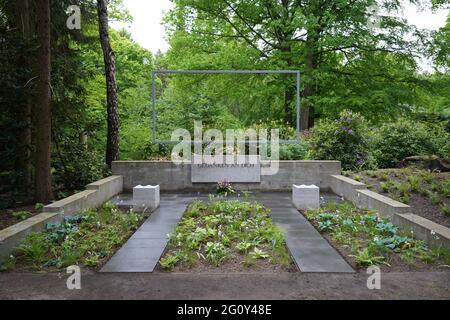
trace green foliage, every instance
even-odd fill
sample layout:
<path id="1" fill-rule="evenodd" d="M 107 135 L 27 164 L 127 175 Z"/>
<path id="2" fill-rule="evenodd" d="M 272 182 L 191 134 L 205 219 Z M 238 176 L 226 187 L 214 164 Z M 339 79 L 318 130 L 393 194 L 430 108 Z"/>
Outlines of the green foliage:
<path id="1" fill-rule="evenodd" d="M 444 214 L 445 215 L 448 217 L 450 217 L 450 206 L 449 206 L 445 204 L 444 203 L 441 207 L 442 211 Z"/>
<path id="2" fill-rule="evenodd" d="M 171 237 L 166 255 L 161 259 L 160 264 L 164 269 L 172 270 L 175 266 L 191 267 L 199 263 L 203 263 L 217 267 L 230 260 L 242 259 L 245 266 L 255 265 L 257 259 L 268 259 L 274 264 L 278 263 L 284 266 L 288 266 L 292 263 L 285 246 L 285 242 L 282 231 L 275 227 L 269 216 L 268 210 L 260 204 L 233 200 L 226 201 L 212 201 L 208 203 L 198 201 L 191 204 Z"/>
<path id="3" fill-rule="evenodd" d="M 17 249 L 17 255 L 15 259 L 18 264 L 31 267 L 38 270 L 54 267 L 63 268 L 72 265 L 78 264 L 94 268 L 98 266 L 100 262 L 112 254 L 129 236 L 138 226 L 143 217 L 133 212 L 124 214 L 116 207 L 108 203 L 97 211 L 89 210 L 75 216 L 67 217 L 60 223 L 48 224 L 44 232 L 31 234 L 23 241 Z"/>
<path id="4" fill-rule="evenodd" d="M 317 225 L 321 232 L 326 232 L 330 234 L 333 240 L 349 249 L 349 255 L 355 259 L 356 264 L 362 267 L 383 264 L 389 265 L 389 261 L 393 255 L 398 254 L 401 259 L 408 263 L 414 264 L 418 261 L 423 261 L 427 263 L 431 263 L 440 259 L 440 257 L 429 250 L 422 241 L 415 240 L 403 234 L 387 219 L 382 218 L 373 212 L 358 209 L 348 202 L 338 204 L 330 203 L 320 209 L 306 211 L 306 217 L 312 222 Z"/>
<path id="5" fill-rule="evenodd" d="M 233 187 L 232 184 L 226 181 L 220 181 L 217 185 L 216 189 L 216 193 L 219 195 L 230 196 L 235 194 L 236 192 Z"/>
<path id="6" fill-rule="evenodd" d="M 174 266 L 179 262 L 179 258 L 177 256 L 171 255 L 167 255 L 160 259 L 160 264 L 162 268 L 169 270 L 173 269 Z"/>
<path id="7" fill-rule="evenodd" d="M 33 214 L 27 211 L 17 211 L 19 212 L 14 212 L 13 215 L 14 217 L 19 219 L 21 220 L 25 220 L 29 218 L 29 217 Z"/>
<path id="8" fill-rule="evenodd" d="M 438 205 L 442 203 L 442 199 L 440 197 L 438 193 L 432 193 L 430 197 L 432 204 L 437 205 Z"/>
<path id="9" fill-rule="evenodd" d="M 313 130 L 311 139 L 312 157 L 319 160 L 341 160 L 343 168 L 349 170 L 367 168 L 372 168 L 374 164 L 371 153 L 371 138 L 369 129 L 367 123 L 361 115 L 353 113 L 349 111 L 345 111 L 340 114 L 340 118 L 333 121 L 327 119 L 320 121 Z"/>
<path id="10" fill-rule="evenodd" d="M 38 269 L 45 261 L 47 257 L 51 250 L 51 242 L 47 238 L 47 236 L 43 233 L 33 233 L 28 236 L 19 246 L 17 249 L 18 256 L 24 261 L 29 264 L 34 268 Z"/>
<path id="11" fill-rule="evenodd" d="M 85 145 L 73 143 L 73 140 L 67 137 L 63 137 L 64 140 L 58 143 L 59 152 L 55 150 L 53 160 L 53 179 L 54 189 L 58 191 L 68 191 L 82 190 L 88 184 L 101 179 L 108 175 L 107 167 L 104 165 L 103 154 L 101 157 L 95 150 L 91 150 Z M 60 151 L 61 149 L 65 152 Z"/>
<path id="12" fill-rule="evenodd" d="M 206 259 L 210 261 L 216 267 L 220 265 L 220 263 L 224 261 L 227 256 L 228 250 L 222 243 L 214 242 L 208 242 L 205 247 L 206 255 Z"/>
<path id="13" fill-rule="evenodd" d="M 420 188 L 421 183 L 421 179 L 420 176 L 408 176 L 408 181 L 410 185 L 411 189 L 411 191 L 416 192 L 418 192 Z"/>
<path id="14" fill-rule="evenodd" d="M 303 160 L 307 159 L 308 151 L 310 150 L 308 141 L 304 139 L 302 139 L 299 144 L 287 144 L 280 145 L 279 153 L 280 159 L 281 160 Z"/>
<path id="15" fill-rule="evenodd" d="M 364 267 L 368 267 L 374 265 L 379 265 L 380 263 L 384 263 L 385 258 L 382 256 L 377 256 L 372 253 L 369 248 L 364 248 L 364 249 L 357 251 L 356 255 L 352 255 L 355 259 L 355 261 L 359 266 Z"/>
<path id="16" fill-rule="evenodd" d="M 450 179 L 446 179 L 446 180 L 442 182 L 441 188 L 441 192 L 445 197 L 450 198 Z"/>
<path id="17" fill-rule="evenodd" d="M 450 139 L 449 134 L 444 130 L 442 126 L 437 125 L 431 126 L 415 121 L 405 119 L 401 119 L 396 122 L 388 123 L 384 124 L 377 130 L 374 155 L 378 164 L 382 168 L 390 168 L 395 167 L 404 159 L 410 156 L 431 155 L 444 156 L 448 156 L 448 146 Z"/>
<path id="18" fill-rule="evenodd" d="M 398 191 L 399 192 L 401 196 L 408 196 L 411 190 L 411 185 L 408 183 L 395 183 L 395 186 Z"/>
<path id="19" fill-rule="evenodd" d="M 254 248 L 254 249 L 251 253 L 250 251 L 250 256 L 251 256 L 255 259 L 266 259 L 270 257 L 271 256 L 262 250 L 258 248 Z"/>
<path id="20" fill-rule="evenodd" d="M 35 210 L 40 211 L 42 211 L 44 208 L 44 204 L 40 203 L 36 203 L 35 206 Z"/>
<path id="21" fill-rule="evenodd" d="M 391 183 L 387 182 L 381 182 L 380 185 L 381 189 L 382 187 L 383 192 L 388 193 L 392 185 Z"/>
<path id="22" fill-rule="evenodd" d="M 237 248 L 240 252 L 247 253 L 249 249 L 254 245 L 250 242 L 242 241 L 244 242 L 239 242 L 236 246 L 236 250 Z"/>

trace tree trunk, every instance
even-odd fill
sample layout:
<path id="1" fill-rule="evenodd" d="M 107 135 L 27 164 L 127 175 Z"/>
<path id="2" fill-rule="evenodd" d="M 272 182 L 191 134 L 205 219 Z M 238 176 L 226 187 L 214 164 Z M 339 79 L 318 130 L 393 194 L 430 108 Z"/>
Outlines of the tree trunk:
<path id="1" fill-rule="evenodd" d="M 24 78 L 21 84 L 23 87 L 23 96 L 25 99 L 23 103 L 19 106 L 20 112 L 21 129 L 19 133 L 19 148 L 17 156 L 17 162 L 16 167 L 18 171 L 22 173 L 20 184 L 25 193 L 32 195 L 29 191 L 32 190 L 32 175 L 31 152 L 32 143 L 31 138 L 31 115 L 32 93 L 27 84 L 29 80 L 28 78 Z M 15 15 L 16 19 L 16 25 L 22 34 L 25 40 L 29 40 L 31 38 L 30 5 L 29 0 L 18 0 L 15 7 L 16 11 Z M 23 55 L 19 59 L 19 65 L 32 70 L 32 63 L 30 63 L 30 58 Z"/>
<path id="2" fill-rule="evenodd" d="M 111 168 L 112 162 L 120 159 L 119 146 L 119 115 L 118 110 L 117 87 L 115 73 L 115 56 L 110 44 L 108 26 L 108 14 L 106 0 L 97 0 L 97 6 L 99 25 L 100 41 L 102 46 L 104 58 L 107 92 L 107 116 L 108 128 L 106 154 L 106 163 L 110 169 Z"/>
<path id="3" fill-rule="evenodd" d="M 36 128 L 36 143 L 35 166 L 35 198 L 36 202 L 47 203 L 52 199 L 51 178 L 51 174 L 50 170 L 51 164 L 51 94 L 50 90 L 51 68 L 50 35 L 50 9 L 49 0 L 36 0 L 37 10 L 37 35 L 39 47 L 38 52 L 38 73 L 39 79 L 37 87 Z"/>
<path id="4" fill-rule="evenodd" d="M 314 45 L 311 44 L 307 45 L 306 66 L 305 70 L 306 76 L 306 81 L 302 95 L 303 99 L 304 98 L 300 116 L 301 128 L 302 131 L 309 130 L 314 124 L 314 107 L 308 98 L 312 97 L 315 93 L 314 85 L 313 80 L 313 72 L 317 66 L 317 55 L 315 52 Z"/>
<path id="5" fill-rule="evenodd" d="M 285 95 L 284 102 L 284 120 L 285 124 L 290 125 L 293 123 L 292 110 L 291 105 L 296 95 L 295 92 L 295 88 L 291 87 L 293 86 L 288 86 L 285 90 L 284 97 Z M 287 83 L 289 83 L 289 80 L 286 80 Z"/>
<path id="6" fill-rule="evenodd" d="M 293 116 L 292 103 L 296 96 L 296 85 L 290 85 L 292 79 L 292 75 L 285 75 L 285 83 L 286 83 L 284 95 L 284 104 L 283 108 L 284 114 L 284 123 L 288 125 L 292 125 L 293 121 Z M 287 66 L 293 66 L 292 53 L 292 48 L 291 44 L 287 41 L 283 41 L 281 48 L 282 54 L 282 58 Z"/>

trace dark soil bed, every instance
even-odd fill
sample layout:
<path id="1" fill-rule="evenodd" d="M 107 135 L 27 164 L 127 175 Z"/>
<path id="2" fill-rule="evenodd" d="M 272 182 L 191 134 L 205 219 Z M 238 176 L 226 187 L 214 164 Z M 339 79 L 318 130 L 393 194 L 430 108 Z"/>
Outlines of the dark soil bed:
<path id="1" fill-rule="evenodd" d="M 8 209 L 4 209 L 0 211 L 0 230 L 2 230 L 25 220 L 34 216 L 38 215 L 40 212 L 39 210 L 36 210 L 34 206 L 25 206 L 16 208 Z M 26 216 L 26 219 L 16 216 L 14 214 L 20 212 L 29 212 L 29 215 Z"/>
<path id="2" fill-rule="evenodd" d="M 444 194 L 440 188 L 442 184 L 450 179 L 450 173 L 430 172 L 417 169 L 407 168 L 405 169 L 391 169 L 372 171 L 365 171 L 357 173 L 353 172 L 348 172 L 344 174 L 368 185 L 369 189 L 404 203 L 410 205 L 412 213 L 420 216 L 442 225 L 450 228 L 450 216 L 445 214 L 443 210 L 443 206 L 450 207 L 450 198 Z M 420 188 L 416 191 L 409 191 L 407 201 L 401 197 L 401 193 L 396 188 L 394 184 L 387 192 L 381 187 L 382 183 L 393 183 L 408 184 L 408 177 L 412 176 L 420 177 Z M 433 194 L 441 200 L 439 204 L 433 203 L 431 197 Z"/>

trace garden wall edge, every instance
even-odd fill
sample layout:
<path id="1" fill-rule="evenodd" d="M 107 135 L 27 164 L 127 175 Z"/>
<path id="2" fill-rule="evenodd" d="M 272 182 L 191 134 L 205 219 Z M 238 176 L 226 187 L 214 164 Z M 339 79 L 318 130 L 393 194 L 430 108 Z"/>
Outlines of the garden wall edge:
<path id="1" fill-rule="evenodd" d="M 13 253 L 15 249 L 26 236 L 33 232 L 39 232 L 45 229 L 47 223 L 61 222 L 65 216 L 69 216 L 84 210 L 97 207 L 123 191 L 123 177 L 115 175 L 95 182 L 86 186 L 86 190 L 61 200 L 53 203 L 44 207 L 44 212 L 2 230 L 0 230 L 0 261 L 8 258 Z"/>

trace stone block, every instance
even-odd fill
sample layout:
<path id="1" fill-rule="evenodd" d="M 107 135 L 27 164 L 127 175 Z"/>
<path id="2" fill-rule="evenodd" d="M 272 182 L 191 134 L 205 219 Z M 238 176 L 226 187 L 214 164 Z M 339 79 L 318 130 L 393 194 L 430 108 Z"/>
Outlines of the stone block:
<path id="1" fill-rule="evenodd" d="M 299 210 L 316 209 L 320 207 L 320 188 L 314 185 L 293 185 L 293 203 L 295 207 Z"/>
<path id="2" fill-rule="evenodd" d="M 145 186 L 139 185 L 133 188 L 133 197 L 134 207 L 135 211 L 140 212 L 149 211 L 153 211 L 159 207 L 160 203 L 160 185 L 153 186 L 149 185 Z"/>

